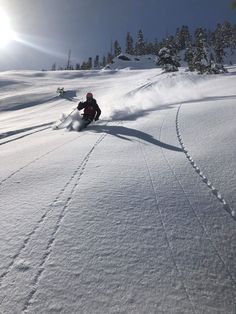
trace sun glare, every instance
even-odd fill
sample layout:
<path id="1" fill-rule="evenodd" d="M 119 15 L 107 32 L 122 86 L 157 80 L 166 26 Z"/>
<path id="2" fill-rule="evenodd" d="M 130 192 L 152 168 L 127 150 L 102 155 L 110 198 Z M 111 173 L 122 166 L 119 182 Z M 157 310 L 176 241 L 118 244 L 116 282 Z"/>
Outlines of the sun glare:
<path id="1" fill-rule="evenodd" d="M 16 39 L 16 35 L 14 31 L 12 29 L 10 23 L 10 21 L 6 13 L 0 9 L 0 48 L 4 48 L 11 41 Z"/>

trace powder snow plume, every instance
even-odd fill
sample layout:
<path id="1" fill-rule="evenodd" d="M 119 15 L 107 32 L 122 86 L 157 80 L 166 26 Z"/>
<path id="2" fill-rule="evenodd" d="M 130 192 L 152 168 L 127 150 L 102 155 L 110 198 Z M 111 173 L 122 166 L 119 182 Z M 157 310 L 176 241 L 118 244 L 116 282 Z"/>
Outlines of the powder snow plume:
<path id="1" fill-rule="evenodd" d="M 120 90 L 106 96 L 103 100 L 103 117 L 114 120 L 124 119 L 131 120 L 146 113 L 150 110 L 160 109 L 160 107 L 171 105 L 179 104 L 180 102 L 185 103 L 200 99 L 204 96 L 204 88 L 205 81 L 204 77 L 201 77 L 196 74 L 184 73 L 172 74 L 167 74 L 159 75 L 149 80 L 139 87 L 132 90 L 120 96 Z"/>

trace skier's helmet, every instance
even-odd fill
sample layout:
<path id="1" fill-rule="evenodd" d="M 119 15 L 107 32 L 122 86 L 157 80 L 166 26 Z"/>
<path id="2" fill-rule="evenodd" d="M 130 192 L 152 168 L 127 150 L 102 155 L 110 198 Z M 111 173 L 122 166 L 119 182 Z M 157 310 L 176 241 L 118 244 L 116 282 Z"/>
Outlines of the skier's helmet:
<path id="1" fill-rule="evenodd" d="M 91 100 L 93 98 L 93 94 L 90 92 L 89 91 L 86 95 L 86 99 L 89 100 Z"/>

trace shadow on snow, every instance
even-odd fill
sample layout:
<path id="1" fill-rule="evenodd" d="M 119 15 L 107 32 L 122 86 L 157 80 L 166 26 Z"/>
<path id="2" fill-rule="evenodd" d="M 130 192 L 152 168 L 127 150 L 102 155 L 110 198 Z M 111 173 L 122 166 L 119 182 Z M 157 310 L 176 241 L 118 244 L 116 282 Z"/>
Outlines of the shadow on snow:
<path id="1" fill-rule="evenodd" d="M 181 148 L 165 143 L 156 139 L 152 136 L 151 135 L 141 131 L 134 129 L 122 126 L 97 125 L 96 127 L 92 128 L 91 129 L 92 132 L 101 133 L 106 133 L 110 135 L 114 136 L 123 140 L 132 141 L 131 137 L 132 138 L 136 140 L 142 140 L 148 143 L 161 147 L 161 148 L 170 150 L 178 152 L 184 152 Z"/>

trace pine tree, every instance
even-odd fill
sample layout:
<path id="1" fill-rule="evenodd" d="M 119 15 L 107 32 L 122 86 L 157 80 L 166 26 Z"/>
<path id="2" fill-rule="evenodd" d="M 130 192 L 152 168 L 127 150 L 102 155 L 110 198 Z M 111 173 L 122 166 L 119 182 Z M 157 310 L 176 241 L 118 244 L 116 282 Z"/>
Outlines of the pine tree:
<path id="1" fill-rule="evenodd" d="M 87 70 L 88 68 L 88 64 L 85 62 L 83 62 L 81 66 L 81 70 Z"/>
<path id="2" fill-rule="evenodd" d="M 149 42 L 147 42 L 145 46 L 146 46 L 146 53 L 149 54 L 155 54 L 154 46 L 152 42 L 147 43 Z"/>
<path id="3" fill-rule="evenodd" d="M 129 32 L 128 31 L 126 38 L 126 47 L 125 52 L 128 54 L 132 55 L 134 54 L 133 39 Z"/>
<path id="4" fill-rule="evenodd" d="M 215 32 L 213 32 L 210 30 L 208 30 L 207 38 L 207 42 L 208 46 L 213 47 L 215 42 Z"/>
<path id="5" fill-rule="evenodd" d="M 111 53 L 112 52 L 108 52 L 107 57 L 107 64 L 109 64 L 113 62 L 113 60 L 112 62 L 113 57 Z"/>
<path id="6" fill-rule="evenodd" d="M 188 69 L 191 71 L 194 71 L 194 52 L 192 46 L 191 46 L 187 48 L 186 49 L 184 59 L 184 61 L 186 61 L 188 65 Z"/>
<path id="7" fill-rule="evenodd" d="M 174 37 L 175 36 L 170 36 L 166 37 L 163 43 L 165 48 L 166 46 L 169 50 L 170 49 L 172 55 L 176 54 L 178 50 L 177 48 L 176 41 Z"/>
<path id="8" fill-rule="evenodd" d="M 138 55 L 144 55 L 145 53 L 145 45 L 144 38 L 142 30 L 139 30 L 137 38 L 137 41 L 135 45 L 135 54 Z"/>
<path id="9" fill-rule="evenodd" d="M 51 71 L 56 71 L 56 63 L 53 63 L 51 69 Z"/>
<path id="10" fill-rule="evenodd" d="M 120 53 L 121 55 L 121 47 L 118 41 L 116 40 L 115 39 L 114 46 L 114 55 L 115 57 L 119 55 Z"/>
<path id="11" fill-rule="evenodd" d="M 190 47 L 192 45 L 192 41 L 188 26 L 183 26 L 183 31 L 182 29 L 184 36 L 185 48 Z"/>
<path id="12" fill-rule="evenodd" d="M 97 69 L 98 69 L 100 65 L 99 60 L 99 55 L 96 55 L 95 59 L 94 60 L 94 68 Z"/>
<path id="13" fill-rule="evenodd" d="M 88 65 L 88 68 L 89 70 L 92 69 L 92 57 L 89 57 L 87 65 Z"/>
<path id="14" fill-rule="evenodd" d="M 215 31 L 214 42 L 215 61 L 215 63 L 221 64 L 223 63 L 224 49 L 224 43 L 222 31 L 222 25 L 219 23 L 218 23 Z"/>
<path id="15" fill-rule="evenodd" d="M 91 70 L 92 68 L 92 57 L 89 57 L 88 61 L 87 62 L 83 62 L 80 68 L 82 70 Z"/>
<path id="16" fill-rule="evenodd" d="M 107 57 L 103 56 L 102 63 L 102 67 L 105 67 L 107 63 L 106 58 Z"/>
<path id="17" fill-rule="evenodd" d="M 177 60 L 174 50 L 172 50 L 170 46 L 169 47 L 165 47 L 161 48 L 158 54 L 158 58 L 157 65 L 160 65 L 165 72 L 173 72 L 178 71 L 178 67 L 180 66 L 179 62 Z"/>
<path id="18" fill-rule="evenodd" d="M 154 44 L 154 48 L 153 46 L 154 50 L 154 54 L 157 55 L 158 55 L 158 53 L 160 49 L 160 44 L 159 44 L 157 39 L 155 39 Z"/>
<path id="19" fill-rule="evenodd" d="M 191 42 L 191 37 L 189 31 L 188 26 L 183 25 L 180 30 L 179 28 L 177 29 L 175 38 L 176 46 L 177 50 L 183 50 L 190 46 Z"/>
<path id="20" fill-rule="evenodd" d="M 76 63 L 76 67 L 75 68 L 76 70 L 80 70 L 81 68 L 80 64 L 78 63 Z"/>
<path id="21" fill-rule="evenodd" d="M 232 42 L 231 47 L 232 49 L 236 49 L 236 26 L 235 24 L 232 28 Z"/>
<path id="22" fill-rule="evenodd" d="M 224 48 L 229 48 L 231 46 L 232 40 L 232 28 L 231 24 L 227 21 L 225 21 L 222 26 L 221 33 L 222 31 L 223 42 L 224 44 Z"/>
<path id="23" fill-rule="evenodd" d="M 194 53 L 194 60 L 193 58 L 194 69 L 195 69 L 201 74 L 202 74 L 208 71 L 209 67 L 206 45 L 206 35 L 203 29 L 202 28 L 198 28 L 195 33 L 195 43 L 196 49 Z"/>

